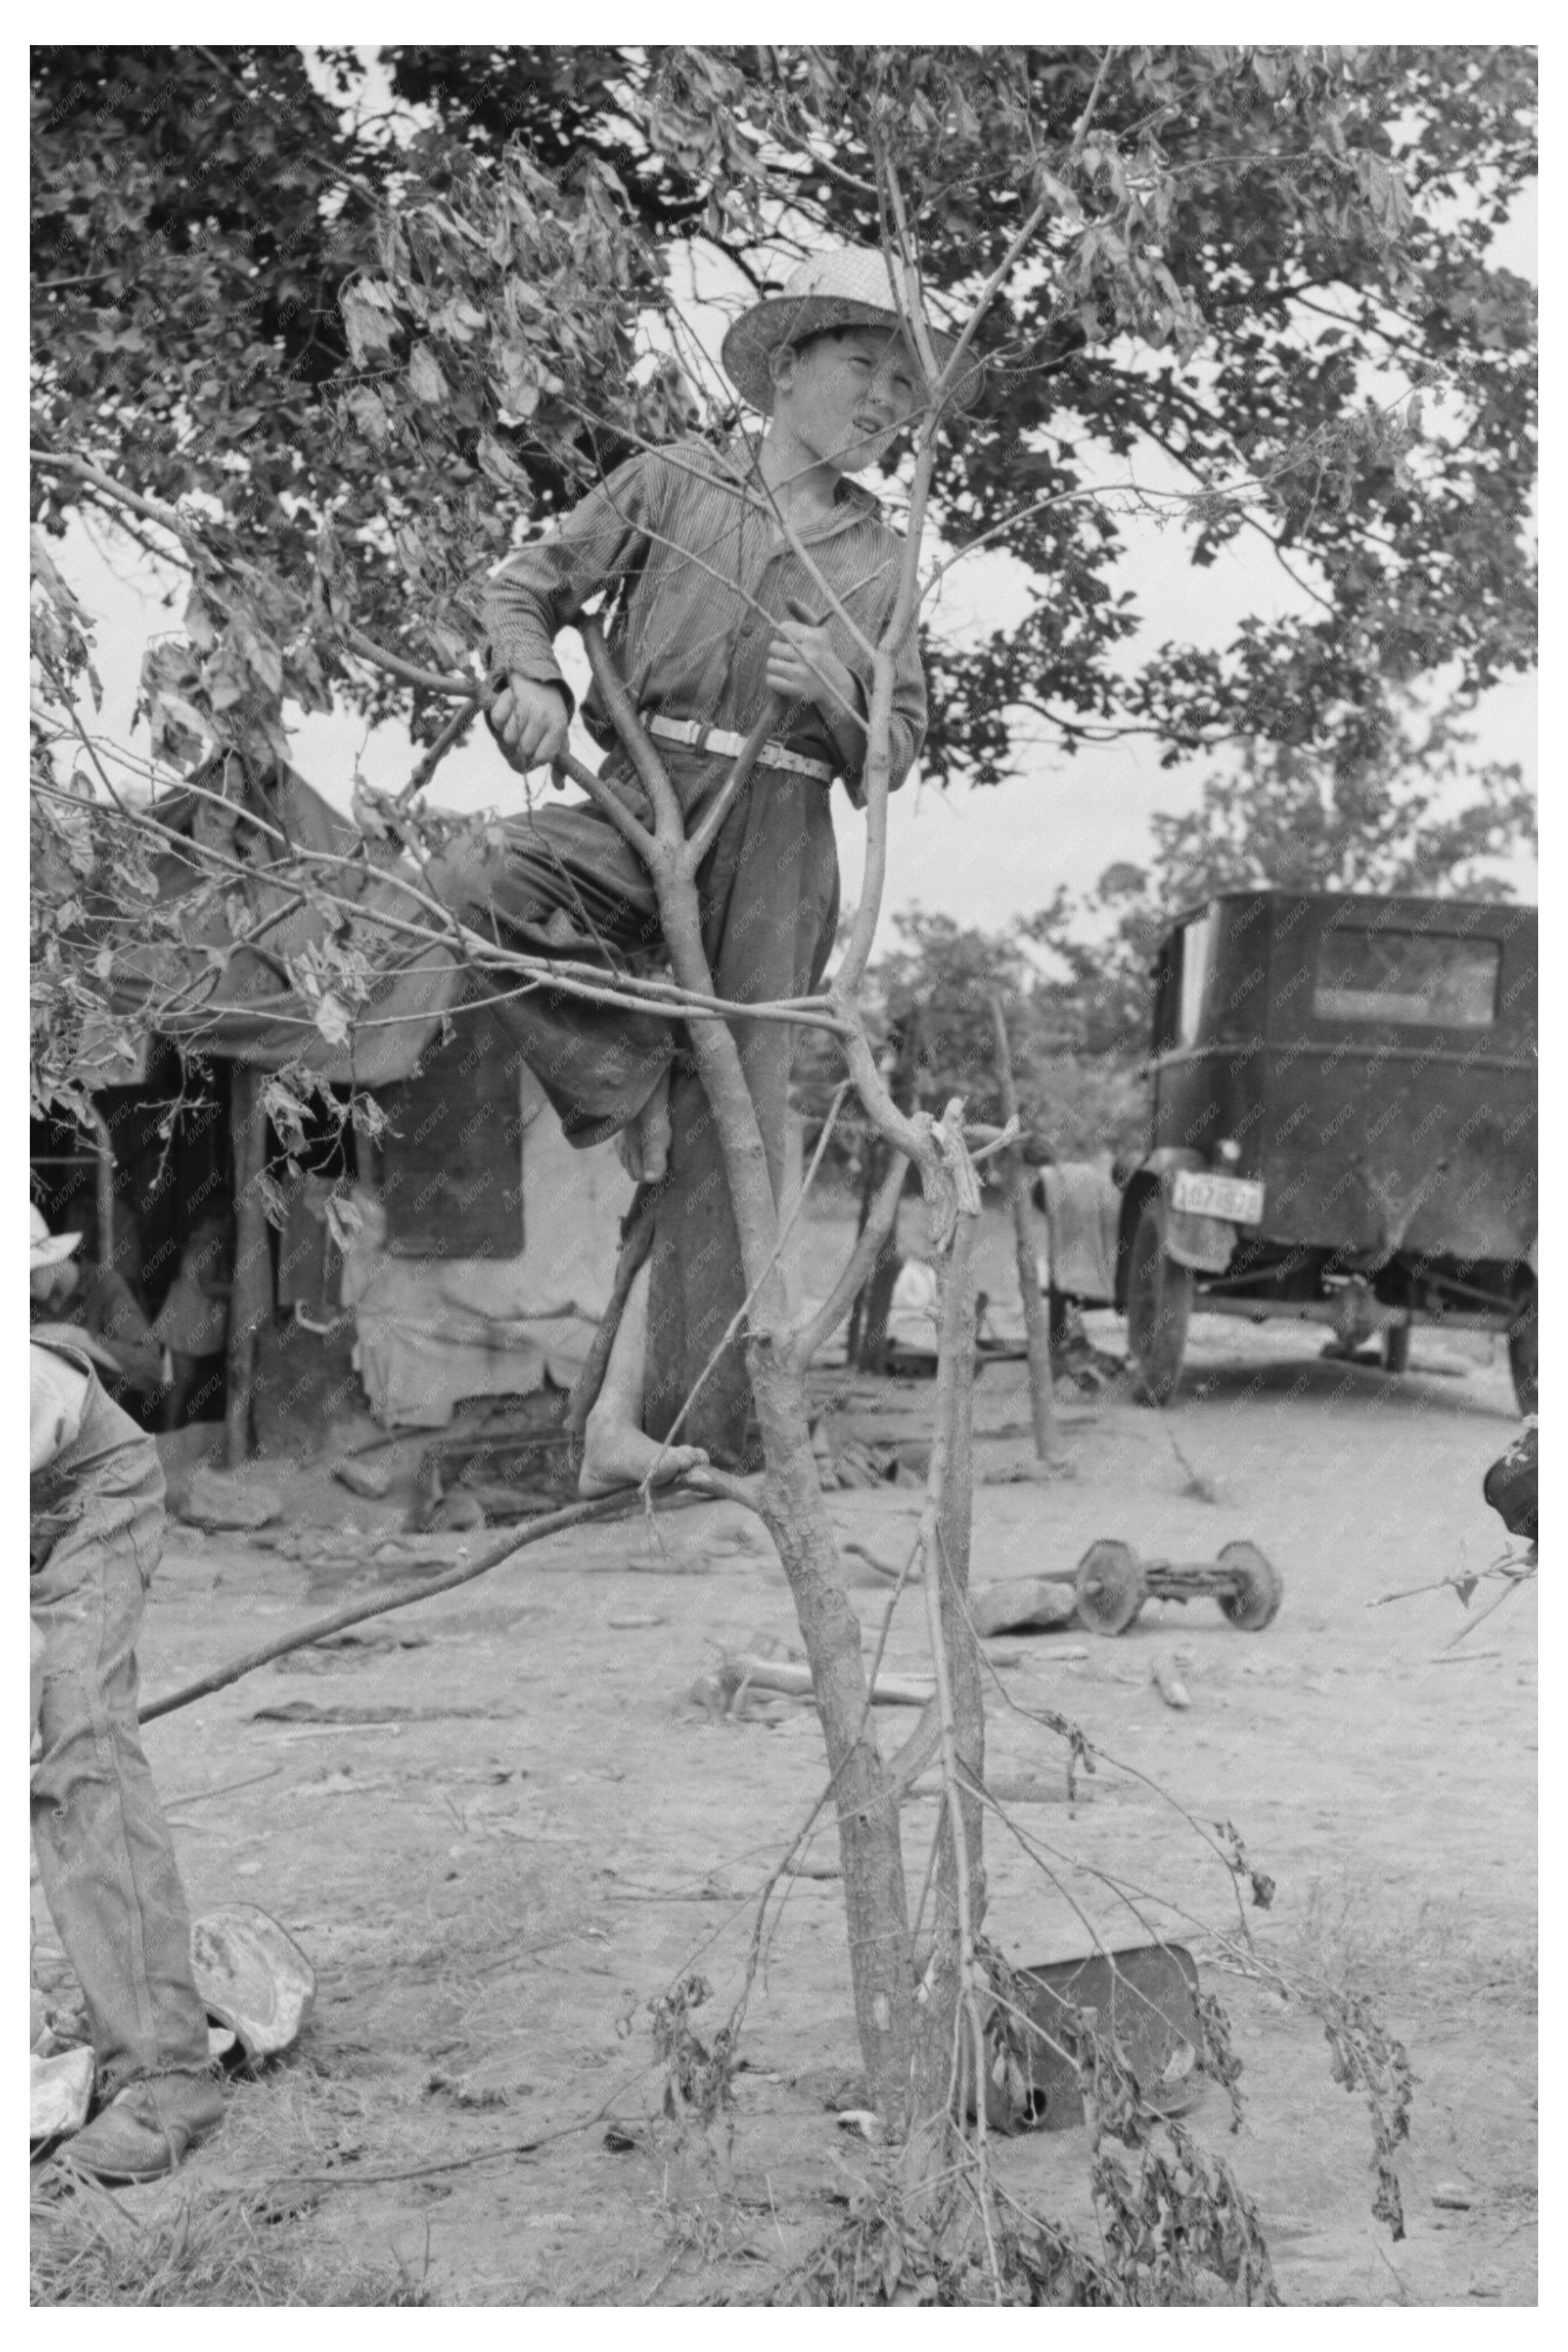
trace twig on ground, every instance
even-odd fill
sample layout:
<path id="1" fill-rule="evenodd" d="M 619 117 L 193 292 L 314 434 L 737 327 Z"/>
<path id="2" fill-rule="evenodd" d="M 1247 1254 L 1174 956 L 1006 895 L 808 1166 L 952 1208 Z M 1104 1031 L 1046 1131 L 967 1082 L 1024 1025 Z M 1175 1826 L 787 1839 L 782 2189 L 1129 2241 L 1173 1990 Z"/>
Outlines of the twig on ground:
<path id="1" fill-rule="evenodd" d="M 460 2170 L 489 2161 L 525 2156 L 609 2120 L 615 2102 L 629 2085 L 622 2084 L 594 2115 L 524 2140 L 479 2151 L 459 2158 L 369 2172 L 358 2172 L 343 2169 L 321 2173 L 292 2173 L 257 2184 L 259 2189 L 274 2189 L 310 2186 L 358 2189 Z M 651 2069 L 644 2069 L 636 2080 L 643 2080 Z"/>
<path id="2" fill-rule="evenodd" d="M 148 1723 L 216 1692 L 277 1658 L 370 1618 L 455 1590 L 501 1565 L 521 1550 L 548 1537 L 588 1522 L 626 1517 L 642 1507 L 641 1489 L 629 1487 L 593 1500 L 578 1503 L 513 1528 L 478 1559 L 403 1591 L 347 1607 L 262 1645 L 197 1680 L 142 1706 L 138 1720 Z"/>

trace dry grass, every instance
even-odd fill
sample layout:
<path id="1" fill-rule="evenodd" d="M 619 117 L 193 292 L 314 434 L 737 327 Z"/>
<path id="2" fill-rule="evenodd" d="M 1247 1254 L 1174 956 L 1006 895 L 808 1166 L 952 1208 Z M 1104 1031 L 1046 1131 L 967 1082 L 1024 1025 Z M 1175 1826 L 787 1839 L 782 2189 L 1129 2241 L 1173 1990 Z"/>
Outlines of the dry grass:
<path id="1" fill-rule="evenodd" d="M 236 2193 L 171 2195 L 150 2211 L 133 2213 L 125 2200 L 91 2183 L 46 2175 L 33 2197 L 29 2300 L 34 2306 L 412 2306 L 426 2302 L 424 2281 L 402 2268 L 392 2275 L 313 2255 L 301 2248 L 287 2217 L 264 2198 Z"/>
<path id="2" fill-rule="evenodd" d="M 1351 1993 L 1368 1995 L 1393 2008 L 1409 2007 L 1431 2013 L 1470 2006 L 1482 1998 L 1521 2017 L 1534 2017 L 1538 2007 L 1538 1945 L 1535 1939 L 1501 1943 L 1489 1940 L 1460 1905 L 1423 1898 L 1412 1917 L 1392 1918 L 1375 1891 L 1360 1886 L 1326 1887 L 1321 1880 L 1310 1886 L 1300 1919 L 1280 1948 L 1280 1955 L 1306 1975 L 1331 1981 Z"/>
<path id="3" fill-rule="evenodd" d="M 423 2275 L 411 2274 L 394 2252 L 377 2267 L 363 2260 L 363 2241 L 351 2252 L 306 2220 L 322 2192 L 289 2187 L 289 2182 L 363 2152 L 396 2158 L 398 2126 L 389 2118 L 365 2148 L 370 2102 L 358 2085 L 331 2079 L 299 2055 L 251 2080 L 242 2074 L 230 2082 L 223 2131 L 181 2174 L 155 2189 L 111 2191 L 51 2166 L 34 2177 L 29 2299 L 37 2306 L 168 2305 L 389 2306 L 422 2305 L 428 2299 Z M 216 2162 L 222 2178 L 201 2177 Z"/>

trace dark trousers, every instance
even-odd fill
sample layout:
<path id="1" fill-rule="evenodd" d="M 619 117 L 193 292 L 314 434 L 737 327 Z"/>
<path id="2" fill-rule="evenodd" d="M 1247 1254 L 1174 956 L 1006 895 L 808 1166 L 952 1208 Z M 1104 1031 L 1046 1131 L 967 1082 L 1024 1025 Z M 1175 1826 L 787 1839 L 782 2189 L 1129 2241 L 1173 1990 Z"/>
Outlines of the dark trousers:
<path id="1" fill-rule="evenodd" d="M 679 1024 L 541 991 L 495 1004 L 495 1013 L 536 1075 L 575 1145 L 596 1143 L 627 1124 L 673 1065 L 671 1168 L 656 1201 L 644 1423 L 650 1435 L 664 1436 L 746 1295 L 738 1240 L 719 1139 Z M 833 944 L 838 911 L 838 872 L 826 786 L 779 771 L 758 769 L 727 817 L 699 876 L 703 942 L 718 995 L 740 1003 L 794 998 L 817 987 Z M 592 806 L 543 807 L 505 823 L 499 841 L 432 863 L 428 877 L 437 893 L 474 928 L 530 952 L 593 957 L 609 969 L 661 970 L 667 961 L 652 879 L 611 823 Z M 736 1020 L 731 1025 L 760 1125 L 776 1201 L 784 1174 L 793 1029 L 788 1024 Z M 704 1383 L 681 1434 L 729 1464 L 744 1460 L 750 1390 L 739 1348 L 731 1345 Z M 690 830 L 721 788 L 730 763 L 660 747 Z M 633 814 L 651 822 L 639 783 L 615 767 L 610 779 Z M 565 948 L 544 927 L 564 915 L 584 943 Z"/>

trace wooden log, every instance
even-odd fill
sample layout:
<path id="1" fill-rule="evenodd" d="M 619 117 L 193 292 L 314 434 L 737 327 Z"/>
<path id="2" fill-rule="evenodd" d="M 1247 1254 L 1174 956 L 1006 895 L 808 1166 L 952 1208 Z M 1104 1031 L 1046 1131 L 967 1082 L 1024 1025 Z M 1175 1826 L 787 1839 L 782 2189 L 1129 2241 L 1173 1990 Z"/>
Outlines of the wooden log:
<path id="1" fill-rule="evenodd" d="M 1000 1155 L 1014 1219 L 1016 1265 L 1026 1330 L 1033 1437 L 1037 1457 L 1044 1463 L 1058 1459 L 1047 1310 L 1042 1300 L 1029 1215 L 1028 1188 L 1021 1150 L 1016 1140 Z M 1019 1116 L 1004 1006 L 999 993 L 993 993 L 990 1002 L 996 1052 L 996 1070 L 1005 1123 Z"/>
<path id="2" fill-rule="evenodd" d="M 230 1132 L 233 1167 L 236 1244 L 228 1331 L 226 1409 L 226 1459 L 229 1469 L 239 1469 L 248 1459 L 257 1330 L 273 1306 L 273 1276 L 267 1221 L 259 1181 L 265 1165 L 267 1123 L 263 1108 L 260 1074 L 237 1061 L 231 1069 Z"/>
<path id="3" fill-rule="evenodd" d="M 970 1614 L 977 1633 L 985 1638 L 999 1633 L 1047 1628 L 1072 1622 L 1076 1615 L 1076 1590 L 1072 1582 L 1035 1577 L 998 1580 L 975 1591 L 970 1601 Z"/>
<path id="4" fill-rule="evenodd" d="M 738 1654 L 726 1657 L 717 1674 L 726 1689 L 736 1692 L 748 1684 L 752 1689 L 775 1691 L 793 1696 L 813 1696 L 815 1687 L 811 1669 L 807 1664 Z M 924 1707 L 933 1696 L 933 1681 L 885 1673 L 878 1675 L 871 1694 L 874 1704 L 899 1705 Z"/>

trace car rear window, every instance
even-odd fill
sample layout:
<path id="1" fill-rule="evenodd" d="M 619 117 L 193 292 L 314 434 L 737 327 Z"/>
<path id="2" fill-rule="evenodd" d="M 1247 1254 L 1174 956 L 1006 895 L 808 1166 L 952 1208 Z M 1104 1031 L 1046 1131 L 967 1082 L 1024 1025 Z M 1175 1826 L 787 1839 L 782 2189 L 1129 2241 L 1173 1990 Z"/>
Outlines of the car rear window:
<path id="1" fill-rule="evenodd" d="M 1384 929 L 1326 931 L 1319 942 L 1312 1009 L 1315 1018 L 1331 1021 L 1375 1021 L 1391 1024 L 1478 1028 L 1494 1022 L 1500 957 L 1500 941 Z"/>

